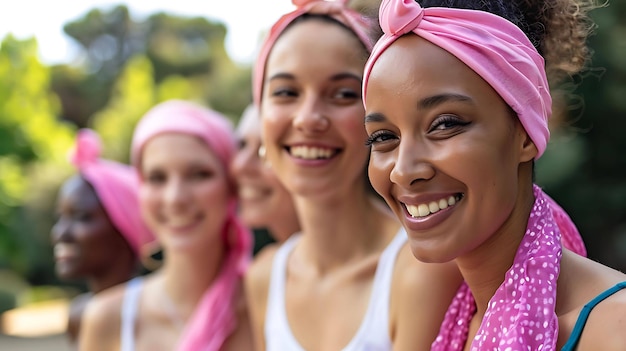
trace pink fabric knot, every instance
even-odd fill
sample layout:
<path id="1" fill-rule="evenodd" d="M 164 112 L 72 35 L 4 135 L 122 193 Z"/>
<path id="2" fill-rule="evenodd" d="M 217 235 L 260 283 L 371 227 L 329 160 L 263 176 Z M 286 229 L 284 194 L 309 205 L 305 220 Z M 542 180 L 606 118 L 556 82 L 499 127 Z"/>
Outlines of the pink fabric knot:
<path id="1" fill-rule="evenodd" d="M 379 10 L 380 24 L 384 32 L 393 35 L 399 36 L 410 32 L 418 26 L 422 19 L 424 14 L 423 8 L 414 0 L 408 0 L 394 1 L 384 0 L 381 5 Z"/>
<path id="2" fill-rule="evenodd" d="M 100 157 L 102 149 L 102 145 L 100 137 L 93 130 L 87 129 L 82 129 L 77 132 L 76 144 L 72 154 L 70 156 L 70 160 L 73 165 L 80 169 L 89 164 L 96 162 Z"/>
<path id="3" fill-rule="evenodd" d="M 137 256 L 139 256 L 142 245 L 154 240 L 154 236 L 141 217 L 138 200 L 138 190 L 139 180 L 134 169 L 128 165 L 110 160 L 101 159 L 101 139 L 97 133 L 90 129 L 82 129 L 77 132 L 76 143 L 73 153 L 70 158 L 71 163 L 76 166 L 80 174 L 93 188 L 99 200 L 108 216 L 120 233 L 127 241 Z"/>

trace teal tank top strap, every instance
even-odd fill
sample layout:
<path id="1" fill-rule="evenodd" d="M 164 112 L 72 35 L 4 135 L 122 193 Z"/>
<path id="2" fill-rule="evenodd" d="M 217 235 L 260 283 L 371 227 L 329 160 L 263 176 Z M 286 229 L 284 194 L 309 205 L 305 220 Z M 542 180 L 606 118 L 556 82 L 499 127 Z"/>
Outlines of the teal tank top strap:
<path id="1" fill-rule="evenodd" d="M 569 338 L 566 343 L 561 350 L 564 351 L 574 351 L 578 344 L 581 335 L 590 313 L 594 307 L 600 303 L 600 302 L 626 287 L 626 281 L 619 283 L 607 290 L 598 295 L 584 306 L 580 313 L 573 329 Z"/>

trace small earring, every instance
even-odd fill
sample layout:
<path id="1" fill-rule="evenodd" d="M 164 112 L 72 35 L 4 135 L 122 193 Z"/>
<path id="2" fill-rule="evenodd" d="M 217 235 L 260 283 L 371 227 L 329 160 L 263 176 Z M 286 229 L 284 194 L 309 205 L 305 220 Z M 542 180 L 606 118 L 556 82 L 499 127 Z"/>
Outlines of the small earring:
<path id="1" fill-rule="evenodd" d="M 265 161 L 266 155 L 266 150 L 264 145 L 261 145 L 258 149 L 258 156 L 261 160 Z"/>
<path id="2" fill-rule="evenodd" d="M 266 155 L 266 149 L 264 145 L 261 145 L 258 150 L 258 156 L 260 159 L 263 165 L 267 168 L 271 168 L 271 165 L 269 161 L 267 160 Z"/>

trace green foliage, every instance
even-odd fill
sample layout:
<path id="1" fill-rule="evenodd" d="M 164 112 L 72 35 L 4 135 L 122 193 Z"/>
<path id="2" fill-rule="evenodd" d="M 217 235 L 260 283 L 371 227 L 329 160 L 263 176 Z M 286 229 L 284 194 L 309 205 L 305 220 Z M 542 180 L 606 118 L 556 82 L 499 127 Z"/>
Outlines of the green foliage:
<path id="1" fill-rule="evenodd" d="M 27 205 L 34 172 L 46 165 L 66 163 L 65 156 L 72 142 L 74 132 L 70 126 L 59 122 L 56 115 L 59 107 L 58 101 L 50 91 L 50 70 L 39 62 L 37 55 L 37 42 L 33 39 L 21 41 L 8 35 L 2 42 L 0 50 L 0 126 L 0 266 L 11 265 L 23 273 L 29 269 L 27 250 L 29 240 L 36 240 L 32 232 L 25 230 L 27 223 L 21 221 L 20 214 Z"/>

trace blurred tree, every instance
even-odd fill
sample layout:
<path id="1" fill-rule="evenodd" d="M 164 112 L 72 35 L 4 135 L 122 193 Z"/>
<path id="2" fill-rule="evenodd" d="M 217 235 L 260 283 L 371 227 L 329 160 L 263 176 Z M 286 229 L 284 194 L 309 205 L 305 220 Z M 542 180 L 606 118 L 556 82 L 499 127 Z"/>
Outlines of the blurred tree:
<path id="1" fill-rule="evenodd" d="M 86 126 L 90 117 L 106 105 L 111 97 L 113 85 L 130 59 L 138 55 L 146 55 L 152 66 L 152 79 L 158 84 L 172 76 L 179 76 L 194 80 L 205 93 L 204 99 L 210 102 L 216 102 L 226 107 L 225 113 L 238 114 L 244 109 L 250 99 L 249 72 L 235 65 L 227 54 L 224 44 L 226 29 L 224 25 L 199 17 L 193 18 L 179 17 L 161 13 L 155 14 L 142 22 L 131 19 L 127 6 L 118 6 L 108 11 L 97 9 L 91 10 L 85 16 L 65 25 L 64 31 L 79 44 L 84 54 L 82 72 L 67 66 L 54 67 L 53 88 L 61 98 L 63 109 L 63 117 L 74 122 L 80 126 Z M 231 100 L 224 92 L 232 92 L 236 98 Z M 220 86 L 220 89 L 211 89 L 212 86 Z"/>
<path id="2" fill-rule="evenodd" d="M 38 59 L 37 44 L 34 39 L 21 41 L 7 35 L 0 46 L 0 126 L 0 266 L 10 266 L 22 274 L 31 274 L 34 266 L 44 262 L 33 248 L 48 237 L 39 236 L 34 223 L 24 217 L 24 208 L 28 206 L 31 198 L 36 197 L 33 191 L 51 183 L 45 182 L 35 185 L 32 180 L 44 171 L 48 179 L 54 179 L 59 172 L 56 166 L 65 162 L 65 155 L 71 144 L 73 132 L 69 125 L 59 123 L 56 116 L 59 106 L 57 99 L 50 92 L 50 72 Z"/>

